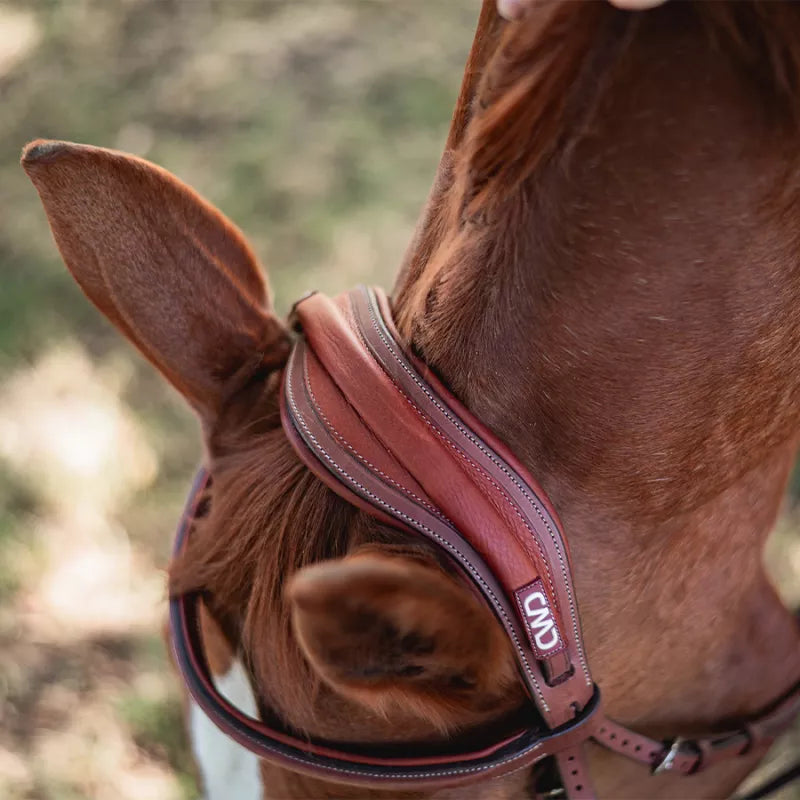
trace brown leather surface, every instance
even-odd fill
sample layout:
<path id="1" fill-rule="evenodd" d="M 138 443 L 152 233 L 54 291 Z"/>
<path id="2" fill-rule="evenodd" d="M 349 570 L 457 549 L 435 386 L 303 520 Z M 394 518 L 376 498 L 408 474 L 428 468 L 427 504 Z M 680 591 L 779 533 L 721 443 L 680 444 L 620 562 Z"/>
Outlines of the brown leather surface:
<path id="1" fill-rule="evenodd" d="M 581 744 L 562 750 L 556 755 L 556 759 L 561 777 L 562 783 L 567 795 L 570 800 L 592 800 L 596 795 L 592 784 L 588 766 L 588 761 L 585 754 L 585 744 Z"/>
<path id="2" fill-rule="evenodd" d="M 298 304 L 295 313 L 308 345 L 298 347 L 287 368 L 287 397 L 301 436 L 324 463 L 338 465 L 338 478 L 353 492 L 384 509 L 402 525 L 419 531 L 446 548 L 480 587 L 513 641 L 524 680 L 549 728 L 566 723 L 590 698 L 593 687 L 583 651 L 567 552 L 558 523 L 533 488 L 533 481 L 520 464 L 500 455 L 488 432 L 477 433 L 442 387 L 433 388 L 402 350 L 385 320 L 386 300 L 362 288 L 334 300 L 315 294 Z M 515 591 L 540 579 L 567 655 L 537 658 L 531 645 L 530 627 L 514 598 Z M 477 561 L 465 555 L 469 548 L 481 557 Z"/>

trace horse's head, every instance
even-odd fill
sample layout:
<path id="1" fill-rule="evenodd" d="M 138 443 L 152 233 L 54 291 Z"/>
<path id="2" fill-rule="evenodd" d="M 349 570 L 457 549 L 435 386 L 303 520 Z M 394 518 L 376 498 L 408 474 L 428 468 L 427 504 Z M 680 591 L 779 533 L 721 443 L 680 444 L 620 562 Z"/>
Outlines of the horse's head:
<path id="1" fill-rule="evenodd" d="M 241 650 L 262 699 L 283 714 L 293 727 L 327 739 L 351 741 L 435 740 L 495 719 L 521 705 L 523 697 L 508 644 L 489 610 L 444 568 L 424 544 L 380 527 L 325 488 L 296 458 L 280 425 L 277 391 L 290 340 L 286 326 L 274 315 L 260 268 L 238 229 L 172 175 L 142 160 L 106 150 L 67 143 L 35 142 L 26 149 L 22 163 L 40 192 L 62 257 L 87 295 L 179 391 L 201 418 L 213 484 L 208 516 L 197 526 L 188 551 L 171 566 L 173 590 L 203 589 L 211 614 L 205 625 L 219 637 L 210 657 L 218 674 L 227 673 L 234 650 Z"/>
<path id="2" fill-rule="evenodd" d="M 401 333 L 463 401 L 511 447 L 551 494 L 567 527 L 592 666 L 614 713 L 659 735 L 757 709 L 779 685 L 788 685 L 798 634 L 778 608 L 759 565 L 759 549 L 775 515 L 794 449 L 800 388 L 797 172 L 800 12 L 783 6 L 721 8 L 676 5 L 639 17 L 596 4 L 551 4 L 507 26 L 486 2 L 435 189 L 402 270 L 394 300 Z M 300 731 L 337 741 L 390 742 L 466 737 L 512 714 L 525 700 L 510 648 L 491 612 L 418 540 L 381 526 L 333 494 L 298 461 L 280 425 L 277 390 L 291 337 L 271 308 L 259 267 L 242 236 L 227 220 L 169 174 L 139 159 L 76 144 L 33 143 L 22 162 L 39 190 L 62 256 L 87 295 L 181 393 L 201 417 L 213 483 L 207 512 L 170 572 L 173 591 L 203 590 L 210 615 L 205 624 L 221 633 L 216 671 L 226 672 L 232 649 L 242 654 L 260 698 Z M 646 770 L 612 762 L 601 775 L 602 789 L 636 795 L 677 794 L 668 777 L 644 789 Z M 267 796 L 339 796 L 348 791 L 267 767 Z M 520 772 L 482 785 L 486 797 L 524 796 L 529 778 Z M 695 782 L 696 797 L 728 790 L 752 764 Z M 768 680 L 760 655 L 773 648 Z"/>

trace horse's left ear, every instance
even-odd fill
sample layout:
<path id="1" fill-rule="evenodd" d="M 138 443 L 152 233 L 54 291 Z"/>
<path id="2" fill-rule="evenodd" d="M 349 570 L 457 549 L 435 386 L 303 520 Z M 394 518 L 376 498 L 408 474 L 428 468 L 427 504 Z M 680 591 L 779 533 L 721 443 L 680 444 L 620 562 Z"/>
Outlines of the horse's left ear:
<path id="1" fill-rule="evenodd" d="M 431 562 L 377 546 L 338 560 L 326 561 L 300 570 L 289 583 L 287 590 L 295 631 L 304 654 L 318 674 L 336 691 L 382 715 L 410 714 L 442 732 L 476 724 L 522 703 L 522 691 L 511 648 L 501 627 L 488 609 L 460 582 Z"/>
<path id="2" fill-rule="evenodd" d="M 40 194 L 55 239 L 65 263 L 90 300 L 145 355 L 207 421 L 213 421 L 240 376 L 281 366 L 288 352 L 288 332 L 269 307 L 268 291 L 255 259 L 241 232 L 212 206 L 168 172 L 144 160 L 115 151 L 63 142 L 35 141 L 23 151 L 22 164 Z"/>

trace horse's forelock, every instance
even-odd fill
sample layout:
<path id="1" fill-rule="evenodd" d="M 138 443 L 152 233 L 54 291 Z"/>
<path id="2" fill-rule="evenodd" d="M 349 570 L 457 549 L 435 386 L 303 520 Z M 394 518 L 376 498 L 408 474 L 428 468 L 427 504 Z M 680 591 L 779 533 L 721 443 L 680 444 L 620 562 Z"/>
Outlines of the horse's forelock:
<path id="1" fill-rule="evenodd" d="M 289 577 L 306 565 L 340 557 L 364 541 L 386 540 L 390 533 L 376 529 L 369 517 L 334 494 L 297 457 L 280 424 L 276 386 L 270 386 L 250 405 L 249 422 L 242 422 L 248 414 L 238 413 L 235 428 L 214 437 L 214 445 L 222 454 L 211 455 L 213 483 L 208 514 L 195 525 L 187 549 L 173 560 L 169 572 L 171 593 L 202 592 L 207 605 L 239 656 L 245 660 L 264 700 L 278 711 L 288 714 L 296 730 L 318 730 L 315 705 L 308 700 L 320 691 L 320 680 L 301 653 L 292 633 L 290 607 L 283 593 Z"/>
<path id="2" fill-rule="evenodd" d="M 170 591 L 176 593 L 201 590 L 211 611 L 235 647 L 250 665 L 255 680 L 284 675 L 279 707 L 304 709 L 312 676 L 296 647 L 291 644 L 289 609 L 282 596 L 286 577 L 309 563 L 342 555 L 346 548 L 351 512 L 299 462 L 281 428 L 275 408 L 266 411 L 271 420 L 267 430 L 255 435 L 247 433 L 248 427 L 228 439 L 224 457 L 212 458 L 214 479 L 208 516 L 197 523 L 186 551 L 174 559 L 170 567 Z M 264 413 L 263 409 L 253 408 L 254 417 Z M 303 720 L 292 720 L 301 728 Z M 273 406 L 275 398 L 265 398 Z"/>

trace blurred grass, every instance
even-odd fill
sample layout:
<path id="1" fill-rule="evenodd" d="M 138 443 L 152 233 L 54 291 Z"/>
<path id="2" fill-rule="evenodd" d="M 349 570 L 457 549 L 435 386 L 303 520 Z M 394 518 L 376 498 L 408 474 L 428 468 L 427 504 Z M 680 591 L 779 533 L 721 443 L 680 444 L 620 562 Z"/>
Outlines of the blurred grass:
<path id="1" fill-rule="evenodd" d="M 266 2 L 194 0 L 42 0 L 0 3 L 0 374 L 0 708 L 0 798 L 190 798 L 198 794 L 181 724 L 182 709 L 157 631 L 163 607 L 162 571 L 189 477 L 201 453 L 196 425 L 181 403 L 87 303 L 57 256 L 35 193 L 17 165 L 21 145 L 35 137 L 58 138 L 124 149 L 162 164 L 203 193 L 243 228 L 266 265 L 280 311 L 307 288 L 339 289 L 358 280 L 388 282 L 401 257 L 438 160 L 478 9 L 472 0 L 380 2 L 341 0 Z"/>
<path id="2" fill-rule="evenodd" d="M 0 797 L 10 800 L 85 798 L 190 798 L 198 794 L 181 726 L 181 705 L 158 633 L 163 607 L 163 575 L 173 530 L 200 447 L 195 422 L 178 399 L 87 303 L 58 258 L 35 193 L 17 165 L 20 147 L 34 137 L 65 139 L 124 149 L 162 164 L 193 186 L 242 226 L 268 270 L 279 311 L 307 289 L 339 290 L 359 280 L 390 284 L 438 162 L 477 14 L 478 0 L 147 0 L 0 0 L 0 602 Z M 780 530 L 771 558 L 790 578 L 797 575 L 796 524 L 790 521 Z"/>
<path id="3" fill-rule="evenodd" d="M 192 776 L 194 769 L 190 753 L 183 731 L 183 707 L 177 699 L 151 699 L 134 694 L 122 696 L 117 707 L 121 723 L 129 728 L 134 742 L 150 757 L 167 763 L 179 777 L 180 786 L 183 793 L 190 796 L 196 792 Z"/>

